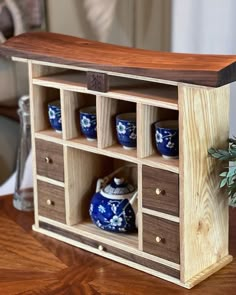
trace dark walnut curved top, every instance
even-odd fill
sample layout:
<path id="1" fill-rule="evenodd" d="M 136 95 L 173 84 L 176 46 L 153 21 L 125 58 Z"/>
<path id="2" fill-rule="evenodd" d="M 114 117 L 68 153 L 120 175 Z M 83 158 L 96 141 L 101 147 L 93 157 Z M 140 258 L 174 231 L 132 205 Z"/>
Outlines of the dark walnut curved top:
<path id="1" fill-rule="evenodd" d="M 0 46 L 0 53 L 5 55 L 43 61 L 107 71 L 129 74 L 167 80 L 215 87 L 227 84 L 236 80 L 236 56 L 224 55 L 208 55 L 175 53 L 151 51 L 107 44 L 65 35 L 45 32 L 34 32 L 32 33 L 26 33 L 12 38 Z"/>

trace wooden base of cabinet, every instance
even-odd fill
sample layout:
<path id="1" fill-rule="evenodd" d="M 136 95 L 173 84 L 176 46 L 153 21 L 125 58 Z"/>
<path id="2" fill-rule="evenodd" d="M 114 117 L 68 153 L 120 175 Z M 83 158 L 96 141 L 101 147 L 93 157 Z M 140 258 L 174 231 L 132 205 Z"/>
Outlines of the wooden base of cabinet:
<path id="1" fill-rule="evenodd" d="M 101 256 L 123 264 L 136 269 L 173 283 L 185 288 L 190 289 L 216 272 L 230 263 L 233 259 L 232 255 L 228 255 L 212 266 L 206 269 L 194 277 L 190 280 L 184 283 L 180 279 L 180 271 L 176 269 L 170 267 L 131 253 L 124 251 L 89 238 L 66 230 L 50 224 L 40 221 L 39 223 L 39 227 L 33 225 L 33 230 L 40 233 L 77 247 Z"/>

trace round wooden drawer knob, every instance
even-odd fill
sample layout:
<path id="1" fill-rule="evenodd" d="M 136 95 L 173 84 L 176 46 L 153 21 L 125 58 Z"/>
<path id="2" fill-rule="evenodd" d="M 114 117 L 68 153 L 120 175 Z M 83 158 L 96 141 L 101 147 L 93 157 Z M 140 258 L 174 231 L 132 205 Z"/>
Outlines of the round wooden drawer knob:
<path id="1" fill-rule="evenodd" d="M 103 251 L 104 249 L 105 248 L 101 245 L 99 245 L 98 248 L 99 251 Z"/>
<path id="2" fill-rule="evenodd" d="M 52 200 L 49 199 L 46 201 L 47 205 L 51 206 L 55 204 L 54 203 Z"/>
<path id="3" fill-rule="evenodd" d="M 48 164 L 52 163 L 52 159 L 49 157 L 45 157 L 45 162 Z"/>
<path id="4" fill-rule="evenodd" d="M 162 238 L 157 236 L 156 238 L 156 242 L 159 243 L 162 241 Z"/>
<path id="5" fill-rule="evenodd" d="M 161 188 L 157 188 L 156 191 L 157 196 L 158 195 L 162 195 L 160 194 L 164 195 L 165 193 L 165 191 L 160 189 Z"/>

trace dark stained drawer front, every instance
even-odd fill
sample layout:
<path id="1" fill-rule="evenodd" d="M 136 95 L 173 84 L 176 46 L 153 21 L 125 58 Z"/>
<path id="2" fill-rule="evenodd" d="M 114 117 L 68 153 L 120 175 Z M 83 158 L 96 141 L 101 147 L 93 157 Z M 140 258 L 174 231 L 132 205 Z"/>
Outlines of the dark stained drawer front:
<path id="1" fill-rule="evenodd" d="M 171 221 L 156 217 L 147 215 L 148 214 L 143 214 L 143 251 L 148 253 L 170 261 L 174 262 L 178 264 L 180 263 L 179 234 L 179 224 Z"/>
<path id="2" fill-rule="evenodd" d="M 53 185 L 42 181 L 38 181 L 37 183 L 38 187 L 38 205 L 39 215 L 52 219 L 59 222 L 65 223 L 65 205 L 64 188 Z"/>
<path id="3" fill-rule="evenodd" d="M 173 215 L 179 216 L 179 178 L 178 174 L 163 170 L 146 166 L 143 166 L 143 184 L 142 182 L 143 190 L 143 207 L 154 210 Z"/>
<path id="4" fill-rule="evenodd" d="M 37 174 L 43 176 L 56 180 L 63 182 L 64 182 L 64 171 L 63 150 L 63 146 L 58 144 L 49 142 L 44 140 L 36 139 L 36 158 Z"/>

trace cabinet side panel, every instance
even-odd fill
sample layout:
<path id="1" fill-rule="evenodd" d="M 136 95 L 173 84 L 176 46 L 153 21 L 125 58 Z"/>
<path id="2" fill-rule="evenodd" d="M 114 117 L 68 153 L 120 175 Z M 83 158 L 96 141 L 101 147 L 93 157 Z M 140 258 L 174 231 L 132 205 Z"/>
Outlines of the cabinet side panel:
<path id="1" fill-rule="evenodd" d="M 29 85 L 30 105 L 30 112 L 31 132 L 31 136 L 32 148 L 31 146 L 32 154 L 32 164 L 33 180 L 34 200 L 34 213 L 35 225 L 38 229 L 39 224 L 38 219 L 38 196 L 37 185 L 37 181 L 36 174 L 37 176 L 36 167 L 36 156 L 35 137 L 34 138 L 35 130 L 35 116 L 37 116 L 37 108 L 36 110 L 35 105 L 34 94 L 35 96 L 34 89 L 32 79 L 33 75 L 33 71 L 32 62 L 28 60 L 28 67 Z"/>
<path id="2" fill-rule="evenodd" d="M 228 254 L 228 211 L 227 194 L 223 191 L 219 189 L 219 179 L 217 166 L 217 161 L 208 156 L 208 149 L 211 147 L 226 147 L 229 130 L 229 86 L 213 89 L 202 87 L 190 87 L 183 85 L 179 85 L 179 117 L 180 139 L 180 217 L 181 277 L 181 281 L 185 282 L 208 267 L 215 264 Z"/>

